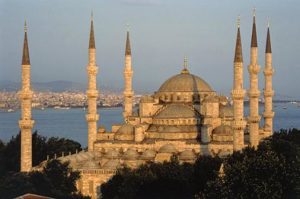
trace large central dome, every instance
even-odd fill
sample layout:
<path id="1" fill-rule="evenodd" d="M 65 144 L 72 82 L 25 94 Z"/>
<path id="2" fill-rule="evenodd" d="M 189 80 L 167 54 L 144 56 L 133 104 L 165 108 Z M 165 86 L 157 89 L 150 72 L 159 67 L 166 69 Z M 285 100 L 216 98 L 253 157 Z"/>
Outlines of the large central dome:
<path id="1" fill-rule="evenodd" d="M 158 92 L 211 92 L 213 91 L 209 84 L 199 77 L 195 75 L 189 73 L 187 69 L 184 69 L 180 74 L 173 76 L 163 83 L 159 89 Z"/>

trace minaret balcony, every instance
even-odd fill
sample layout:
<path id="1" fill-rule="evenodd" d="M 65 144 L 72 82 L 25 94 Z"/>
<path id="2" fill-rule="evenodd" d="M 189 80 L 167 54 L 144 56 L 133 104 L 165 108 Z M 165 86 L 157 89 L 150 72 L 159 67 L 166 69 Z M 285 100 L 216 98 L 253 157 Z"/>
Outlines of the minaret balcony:
<path id="1" fill-rule="evenodd" d="M 265 90 L 264 93 L 264 97 L 270 97 L 274 96 L 274 90 Z"/>
<path id="2" fill-rule="evenodd" d="M 125 68 L 124 73 L 124 77 L 132 77 L 133 71 L 129 68 Z"/>
<path id="3" fill-rule="evenodd" d="M 97 114 L 86 114 L 86 120 L 89 122 L 95 122 L 99 120 L 99 115 Z"/>
<path id="4" fill-rule="evenodd" d="M 248 67 L 248 71 L 250 74 L 254 74 L 257 75 L 258 74 L 260 70 L 260 66 L 257 64 L 253 65 L 251 63 Z"/>
<path id="5" fill-rule="evenodd" d="M 236 120 L 232 121 L 232 128 L 236 130 L 241 130 L 245 129 L 246 125 L 246 121 L 242 119 L 240 120 Z"/>
<path id="6" fill-rule="evenodd" d="M 31 90 L 20 90 L 18 94 L 20 99 L 22 100 L 27 99 L 32 99 L 33 93 Z"/>
<path id="7" fill-rule="evenodd" d="M 123 93 L 125 97 L 132 97 L 134 93 L 133 93 L 132 89 L 131 91 L 124 91 Z"/>
<path id="8" fill-rule="evenodd" d="M 271 111 L 269 112 L 264 112 L 263 114 L 264 118 L 273 118 L 275 114 L 275 113 Z"/>
<path id="9" fill-rule="evenodd" d="M 34 120 L 19 120 L 19 125 L 20 129 L 32 129 L 34 124 Z"/>
<path id="10" fill-rule="evenodd" d="M 87 92 L 86 93 L 88 98 L 97 98 L 98 96 L 98 91 L 96 90 L 87 90 Z"/>
<path id="11" fill-rule="evenodd" d="M 259 123 L 261 118 L 262 117 L 258 115 L 256 116 L 249 116 L 248 118 L 248 122 L 251 123 Z"/>
<path id="12" fill-rule="evenodd" d="M 258 98 L 260 95 L 260 91 L 258 90 L 249 90 L 248 92 L 248 96 L 251 98 Z"/>
<path id="13" fill-rule="evenodd" d="M 236 89 L 232 90 L 231 94 L 233 99 L 237 100 L 238 99 L 243 99 L 245 95 L 245 90 L 243 89 Z"/>
<path id="14" fill-rule="evenodd" d="M 89 75 L 96 75 L 98 71 L 98 67 L 95 65 L 88 65 L 87 67 L 87 71 Z"/>
<path id="15" fill-rule="evenodd" d="M 264 70 L 264 75 L 267 76 L 272 76 L 274 72 L 274 69 L 273 68 L 269 68 Z"/>

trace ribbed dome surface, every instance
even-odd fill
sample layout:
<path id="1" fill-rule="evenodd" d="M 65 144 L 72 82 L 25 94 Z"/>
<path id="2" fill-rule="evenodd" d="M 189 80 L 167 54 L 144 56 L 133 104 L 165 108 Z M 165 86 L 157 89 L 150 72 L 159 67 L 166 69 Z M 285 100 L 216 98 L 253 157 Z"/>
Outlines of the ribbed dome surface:
<path id="1" fill-rule="evenodd" d="M 158 92 L 203 92 L 212 91 L 212 89 L 209 85 L 209 84 L 199 77 L 191 74 L 187 72 L 188 73 L 182 73 L 174 76 L 170 78 L 162 84 Z"/>
<path id="2" fill-rule="evenodd" d="M 155 116 L 155 118 L 159 119 L 170 118 L 194 118 L 198 116 L 197 112 L 195 111 L 190 107 L 186 105 L 180 104 L 171 104 L 169 105 Z"/>

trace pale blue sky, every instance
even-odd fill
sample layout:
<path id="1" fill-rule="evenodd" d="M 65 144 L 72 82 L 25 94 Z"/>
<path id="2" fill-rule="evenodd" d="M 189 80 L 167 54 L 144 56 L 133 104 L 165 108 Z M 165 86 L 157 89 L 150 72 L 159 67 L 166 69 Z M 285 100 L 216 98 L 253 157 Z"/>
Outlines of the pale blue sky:
<path id="1" fill-rule="evenodd" d="M 28 32 L 33 81 L 42 81 L 65 80 L 86 83 L 87 53 L 91 10 L 94 10 L 95 31 L 97 54 L 97 64 L 101 67 L 97 78 L 101 85 L 122 88 L 123 82 L 123 67 L 126 23 L 130 23 L 134 74 L 133 79 L 135 89 L 146 91 L 152 91 L 157 90 L 164 80 L 180 71 L 182 67 L 183 57 L 187 56 L 189 60 L 189 68 L 191 72 L 203 78 L 218 92 L 228 95 L 232 86 L 233 60 L 236 32 L 236 17 L 241 14 L 241 27 L 245 73 L 245 86 L 248 87 L 247 65 L 249 64 L 249 51 L 252 21 L 252 8 L 256 7 L 257 24 L 259 48 L 259 64 L 264 67 L 264 57 L 267 17 L 271 19 L 271 32 L 273 55 L 273 65 L 276 71 L 274 78 L 274 89 L 277 94 L 300 98 L 300 68 L 299 64 L 300 50 L 300 0 L 294 0 L 207 0 L 63 0 L 0 0 L 0 80 L 20 81 L 20 68 L 23 40 L 23 26 L 25 17 L 28 23 Z M 263 89 L 263 76 L 261 71 L 260 78 L 260 88 Z"/>

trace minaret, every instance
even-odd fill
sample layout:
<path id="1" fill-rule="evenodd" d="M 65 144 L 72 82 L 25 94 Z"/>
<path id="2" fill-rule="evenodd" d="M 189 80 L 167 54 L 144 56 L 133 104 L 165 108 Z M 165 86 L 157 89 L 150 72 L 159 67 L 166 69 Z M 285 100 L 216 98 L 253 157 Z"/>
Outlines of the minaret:
<path id="1" fill-rule="evenodd" d="M 234 113 L 234 120 L 232 124 L 233 130 L 233 150 L 236 151 L 241 150 L 244 146 L 244 132 L 246 125 L 246 123 L 244 119 L 244 101 L 245 91 L 243 87 L 243 64 L 242 47 L 240 31 L 240 18 L 238 18 L 238 26 L 236 44 L 234 62 L 234 76 L 233 89 L 231 93 L 232 94 Z"/>
<path id="2" fill-rule="evenodd" d="M 259 109 L 259 100 L 260 92 L 258 88 L 258 74 L 260 70 L 260 67 L 257 60 L 258 54 L 257 38 L 256 29 L 255 15 L 255 11 L 254 9 L 253 20 L 252 36 L 251 41 L 250 64 L 248 67 L 249 74 L 250 78 L 250 87 L 248 91 L 248 94 L 250 102 L 249 110 L 250 114 L 248 119 L 249 125 L 250 146 L 257 147 L 259 143 L 259 124 L 260 120 Z"/>
<path id="3" fill-rule="evenodd" d="M 133 95 L 134 93 L 132 89 L 132 77 L 133 73 L 131 61 L 131 48 L 130 44 L 129 31 L 127 31 L 126 46 L 125 53 L 125 57 L 124 76 L 124 82 L 125 80 L 124 90 L 123 95 L 124 93 L 124 109 L 123 113 L 124 121 L 127 122 L 127 118 L 132 115 L 133 99 Z"/>
<path id="4" fill-rule="evenodd" d="M 88 111 L 86 117 L 86 118 L 88 125 L 88 151 L 93 151 L 94 142 L 96 141 L 97 127 L 97 121 L 99 120 L 99 116 L 97 113 L 97 102 L 98 92 L 97 88 L 96 77 L 98 70 L 98 68 L 96 64 L 96 51 L 94 33 L 93 20 L 93 16 L 92 14 L 91 19 L 90 37 L 89 44 L 89 62 L 87 67 L 88 79 L 88 88 L 87 93 L 88 107 Z"/>
<path id="5" fill-rule="evenodd" d="M 32 167 L 32 129 L 34 124 L 34 120 L 32 120 L 31 115 L 31 104 L 33 93 L 31 89 L 30 82 L 30 63 L 28 43 L 27 36 L 27 28 L 25 20 L 24 33 L 25 31 L 24 40 L 23 52 L 22 63 L 22 87 L 19 92 L 19 96 L 21 103 L 21 118 L 19 121 L 19 126 L 21 130 L 21 162 L 20 167 L 21 165 L 20 172 L 27 172 L 31 171 Z"/>
<path id="6" fill-rule="evenodd" d="M 269 25 L 268 23 L 267 36 L 266 42 L 265 61 L 265 67 L 264 71 L 265 81 L 265 85 L 264 96 L 265 100 L 264 109 L 265 109 L 263 114 L 265 123 L 264 126 L 264 131 L 267 132 L 267 136 L 271 135 L 273 131 L 273 121 L 274 113 L 272 110 L 272 97 L 274 96 L 274 92 L 272 88 L 272 78 L 274 70 L 272 66 L 272 56 L 271 43 Z"/>

